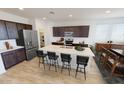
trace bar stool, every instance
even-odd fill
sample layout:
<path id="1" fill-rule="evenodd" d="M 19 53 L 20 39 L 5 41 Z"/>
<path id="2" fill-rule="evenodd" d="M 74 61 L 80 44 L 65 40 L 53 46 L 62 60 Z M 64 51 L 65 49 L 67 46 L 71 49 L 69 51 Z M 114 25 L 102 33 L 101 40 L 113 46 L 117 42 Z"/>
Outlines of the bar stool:
<path id="1" fill-rule="evenodd" d="M 55 66 L 55 70 L 57 73 L 57 65 L 59 69 L 58 58 L 59 56 L 55 54 L 57 53 L 53 52 L 47 52 L 48 57 L 50 61 L 49 69 L 49 71 L 51 66 Z"/>
<path id="2" fill-rule="evenodd" d="M 39 68 L 41 63 L 42 63 L 44 67 L 44 71 L 45 69 L 45 60 L 48 64 L 47 55 L 48 54 L 44 54 L 42 50 L 38 50 L 36 51 L 37 55 L 38 59 L 39 57 Z M 42 59 L 43 62 L 41 62 L 41 57 Z"/>
<path id="3" fill-rule="evenodd" d="M 70 76 L 71 64 L 70 64 L 72 57 L 71 59 L 71 55 L 67 54 L 61 53 L 61 59 L 62 63 L 61 74 L 64 68 L 67 68 L 69 72 L 69 76 Z"/>
<path id="4" fill-rule="evenodd" d="M 75 78 L 77 77 L 77 73 L 80 72 L 85 73 L 84 74 L 85 79 L 86 81 L 86 73 L 85 68 L 87 65 L 89 58 L 90 57 L 81 56 L 77 56 L 77 67 L 76 71 Z M 78 66 L 83 65 L 83 68 Z M 84 71 L 82 72 L 81 70 L 84 69 Z M 80 68 L 80 71 L 79 69 Z"/>

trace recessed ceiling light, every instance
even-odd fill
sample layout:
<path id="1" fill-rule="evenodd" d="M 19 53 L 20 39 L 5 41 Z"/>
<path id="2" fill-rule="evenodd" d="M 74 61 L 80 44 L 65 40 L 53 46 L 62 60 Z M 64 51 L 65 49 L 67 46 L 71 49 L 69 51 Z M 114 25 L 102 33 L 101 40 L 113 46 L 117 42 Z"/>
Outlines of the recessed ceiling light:
<path id="1" fill-rule="evenodd" d="M 108 10 L 104 12 L 107 14 L 110 14 L 111 12 L 112 11 Z"/>
<path id="2" fill-rule="evenodd" d="M 46 17 L 41 18 L 44 20 L 46 20 Z"/>
<path id="3" fill-rule="evenodd" d="M 70 14 L 69 17 L 72 17 L 72 14 Z"/>
<path id="4" fill-rule="evenodd" d="M 24 8 L 19 8 L 19 10 L 24 10 Z"/>

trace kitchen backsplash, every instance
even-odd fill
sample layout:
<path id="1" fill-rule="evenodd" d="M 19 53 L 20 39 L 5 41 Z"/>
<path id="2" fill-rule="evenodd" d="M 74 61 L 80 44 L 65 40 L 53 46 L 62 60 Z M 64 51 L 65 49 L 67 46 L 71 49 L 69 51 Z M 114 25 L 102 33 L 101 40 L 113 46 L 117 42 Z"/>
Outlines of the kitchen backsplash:
<path id="1" fill-rule="evenodd" d="M 0 49 L 6 49 L 5 42 L 8 42 L 12 47 L 16 47 L 17 46 L 16 41 L 15 39 L 10 39 L 8 40 L 0 40 Z"/>

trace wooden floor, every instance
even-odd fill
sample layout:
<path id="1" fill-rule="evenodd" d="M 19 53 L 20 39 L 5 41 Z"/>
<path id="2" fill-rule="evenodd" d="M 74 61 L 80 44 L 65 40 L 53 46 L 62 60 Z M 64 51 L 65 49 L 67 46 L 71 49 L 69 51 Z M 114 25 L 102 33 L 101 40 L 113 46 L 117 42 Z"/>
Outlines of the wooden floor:
<path id="1" fill-rule="evenodd" d="M 88 71 L 87 72 L 87 80 L 84 79 L 84 77 L 83 73 L 79 73 L 76 79 L 74 76 L 75 76 L 75 70 L 72 70 L 71 72 L 71 76 L 68 75 L 68 71 L 67 69 L 63 70 L 63 72 L 61 75 L 60 68 L 58 72 L 55 72 L 54 68 L 52 67 L 50 71 L 49 72 L 48 67 L 47 65 L 46 70 L 44 70 L 42 64 L 40 68 L 38 65 L 38 58 L 34 58 L 33 60 L 29 61 L 30 62 L 25 61 L 19 64 L 14 66 L 7 70 L 7 72 L 1 75 L 0 76 L 0 83 L 3 84 L 13 83 L 16 84 L 38 84 L 36 83 L 43 84 L 88 84 L 86 83 L 91 84 L 106 83 L 102 77 L 95 63 L 96 62 L 91 62 L 93 63 L 92 66 L 92 70 Z"/>

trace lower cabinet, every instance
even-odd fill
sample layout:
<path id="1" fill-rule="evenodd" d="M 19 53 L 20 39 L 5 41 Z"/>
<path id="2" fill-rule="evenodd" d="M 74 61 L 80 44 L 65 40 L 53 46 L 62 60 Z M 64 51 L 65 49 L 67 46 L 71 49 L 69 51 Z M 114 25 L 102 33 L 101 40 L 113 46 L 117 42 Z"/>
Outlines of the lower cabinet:
<path id="1" fill-rule="evenodd" d="M 5 69 L 6 69 L 16 64 L 16 58 L 15 51 L 10 51 L 8 52 L 2 53 L 3 62 L 5 67 Z"/>
<path id="2" fill-rule="evenodd" d="M 3 62 L 5 67 L 5 69 L 7 69 L 14 65 L 19 63 L 25 60 L 25 52 L 23 48 L 21 49 L 19 49 L 15 50 L 2 53 Z"/>
<path id="3" fill-rule="evenodd" d="M 23 49 L 20 49 L 16 50 L 16 54 L 15 52 L 16 55 L 17 63 L 24 61 L 26 59 L 25 50 Z"/>

